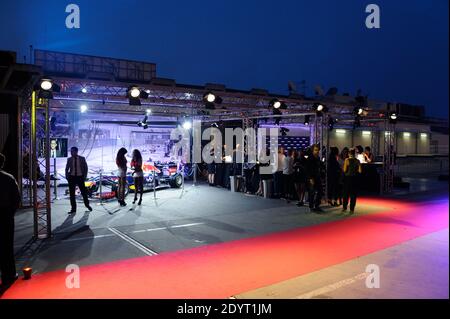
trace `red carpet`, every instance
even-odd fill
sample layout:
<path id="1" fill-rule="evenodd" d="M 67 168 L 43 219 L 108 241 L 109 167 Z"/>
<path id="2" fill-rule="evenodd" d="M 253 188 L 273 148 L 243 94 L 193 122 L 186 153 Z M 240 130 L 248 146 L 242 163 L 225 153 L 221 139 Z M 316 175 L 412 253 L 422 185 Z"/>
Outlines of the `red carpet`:
<path id="1" fill-rule="evenodd" d="M 66 272 L 58 271 L 35 275 L 31 281 L 18 281 L 11 289 L 6 292 L 3 298 L 199 298 L 226 298 L 232 295 L 251 290 L 285 280 L 386 248 L 428 233 L 434 232 L 448 227 L 448 199 L 434 203 L 410 204 L 388 200 L 361 199 L 358 203 L 390 208 L 383 212 L 371 214 L 310 227 L 297 229 L 258 237 L 163 254 L 156 256 L 139 258 L 83 267 L 81 269 L 81 289 L 67 289 L 65 286 Z"/>

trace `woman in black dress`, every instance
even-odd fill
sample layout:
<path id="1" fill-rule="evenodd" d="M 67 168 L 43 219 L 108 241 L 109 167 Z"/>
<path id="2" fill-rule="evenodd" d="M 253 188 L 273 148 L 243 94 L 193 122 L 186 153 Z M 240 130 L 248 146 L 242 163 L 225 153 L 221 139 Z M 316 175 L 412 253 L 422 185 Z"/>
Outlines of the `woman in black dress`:
<path id="1" fill-rule="evenodd" d="M 215 161 L 211 161 L 213 162 L 207 164 L 208 178 L 209 187 L 210 186 L 214 186 L 215 177 L 216 169 L 216 165 Z M 210 155 L 214 158 L 214 148 L 212 147 L 210 151 Z"/>
<path id="2" fill-rule="evenodd" d="M 118 185 L 117 196 L 120 206 L 126 206 L 125 197 L 126 183 L 127 165 L 127 161 L 125 155 L 128 151 L 124 148 L 120 148 L 117 154 L 116 159 L 116 164 L 118 168 Z"/>

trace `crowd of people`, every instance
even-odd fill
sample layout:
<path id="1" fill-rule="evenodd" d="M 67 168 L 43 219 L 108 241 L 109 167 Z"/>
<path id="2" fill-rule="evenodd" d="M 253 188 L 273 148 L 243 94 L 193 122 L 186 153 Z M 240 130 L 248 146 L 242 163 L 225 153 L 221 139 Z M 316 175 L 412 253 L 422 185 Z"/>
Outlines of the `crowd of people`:
<path id="1" fill-rule="evenodd" d="M 270 180 L 272 187 L 271 197 L 283 199 L 290 201 L 297 201 L 297 206 L 304 206 L 306 201 L 311 211 L 322 213 L 321 204 L 324 193 L 324 183 L 326 178 L 327 192 L 328 196 L 327 200 L 330 205 L 335 207 L 342 206 L 343 211 L 349 210 L 352 215 L 355 209 L 358 192 L 359 176 L 362 172 L 361 163 L 370 163 L 374 161 L 370 147 L 357 146 L 351 149 L 345 146 L 340 153 L 337 147 L 330 147 L 326 168 L 324 155 L 326 152 L 325 147 L 322 151 L 322 157 L 320 157 L 320 145 L 313 145 L 305 150 L 286 150 L 279 146 L 277 158 L 263 164 L 258 162 L 252 163 L 245 162 L 243 168 L 245 180 L 245 190 L 248 194 L 263 195 L 264 191 L 264 180 Z M 218 164 L 214 163 L 208 164 L 208 184 L 214 186 L 229 187 L 229 175 L 241 175 L 241 167 L 231 161 Z M 273 169 L 273 173 L 261 173 L 259 167 L 264 166 L 274 165 L 278 165 Z"/>

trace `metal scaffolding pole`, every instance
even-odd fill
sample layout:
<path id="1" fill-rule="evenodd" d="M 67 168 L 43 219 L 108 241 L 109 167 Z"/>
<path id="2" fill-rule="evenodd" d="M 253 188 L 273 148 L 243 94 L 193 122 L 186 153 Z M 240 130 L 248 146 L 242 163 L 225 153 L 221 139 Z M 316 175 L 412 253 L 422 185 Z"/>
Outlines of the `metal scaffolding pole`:
<path id="1" fill-rule="evenodd" d="M 51 183 L 50 150 L 50 138 L 49 115 L 49 100 L 37 99 L 36 92 L 33 92 L 31 99 L 31 117 L 30 122 L 31 130 L 31 150 L 30 154 L 31 160 L 31 181 L 33 192 L 34 239 L 45 239 L 51 236 Z M 43 119 L 44 123 L 38 118 L 39 114 Z M 41 168 L 45 171 L 41 177 Z M 38 184 L 44 180 L 44 186 Z M 40 153 L 40 147 L 42 152 Z"/>
<path id="2" fill-rule="evenodd" d="M 394 176 L 395 154 L 395 148 L 396 150 L 395 141 L 395 124 L 390 122 L 389 118 L 386 118 L 384 125 L 385 129 L 384 134 L 384 145 L 383 168 L 383 186 L 382 193 L 388 193 L 392 192 L 394 184 Z"/>

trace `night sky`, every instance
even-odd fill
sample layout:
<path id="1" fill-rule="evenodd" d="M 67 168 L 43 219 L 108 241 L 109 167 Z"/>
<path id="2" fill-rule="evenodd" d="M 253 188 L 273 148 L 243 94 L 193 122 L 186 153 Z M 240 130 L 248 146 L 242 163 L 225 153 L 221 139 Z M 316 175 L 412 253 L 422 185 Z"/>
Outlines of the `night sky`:
<path id="1" fill-rule="evenodd" d="M 0 4 L 0 49 L 18 51 L 18 61 L 23 63 L 23 56 L 28 54 L 28 47 L 31 43 L 35 48 L 153 62 L 157 64 L 157 76 L 173 78 L 179 83 L 193 84 L 218 83 L 237 89 L 265 88 L 274 93 L 288 94 L 287 85 L 289 80 L 296 82 L 306 80 L 308 94 L 312 95 L 314 86 L 319 83 L 326 90 L 332 86 L 338 87 L 340 93 L 347 92 L 354 95 L 359 88 L 372 98 L 427 106 L 427 116 L 448 117 L 449 93 L 448 0 L 373 0 L 369 1 L 351 0 L 206 0 L 174 1 L 130 0 L 124 1 L 84 0 L 58 1 L 2 0 Z M 79 4 L 81 12 L 81 29 L 67 29 L 65 25 L 65 6 L 71 3 Z M 372 2 L 381 7 L 381 29 L 367 29 L 365 7 Z"/>

